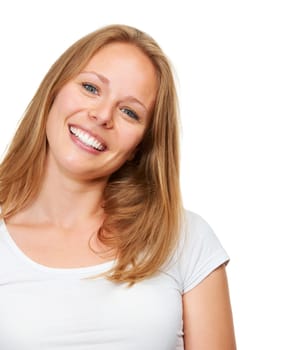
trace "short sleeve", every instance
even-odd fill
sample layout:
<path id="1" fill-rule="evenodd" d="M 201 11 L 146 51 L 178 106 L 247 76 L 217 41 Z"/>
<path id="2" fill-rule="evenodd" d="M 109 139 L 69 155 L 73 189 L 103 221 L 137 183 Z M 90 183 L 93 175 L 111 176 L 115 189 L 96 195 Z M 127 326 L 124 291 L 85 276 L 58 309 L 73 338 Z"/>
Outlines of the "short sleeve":
<path id="1" fill-rule="evenodd" d="M 229 256 L 221 244 L 218 238 L 210 226 L 203 218 L 196 214 L 186 210 L 181 242 L 179 247 L 178 262 L 178 270 L 180 274 L 180 278 L 182 293 L 185 293 L 192 289 L 204 279 L 213 271 L 218 267 L 229 262 Z"/>

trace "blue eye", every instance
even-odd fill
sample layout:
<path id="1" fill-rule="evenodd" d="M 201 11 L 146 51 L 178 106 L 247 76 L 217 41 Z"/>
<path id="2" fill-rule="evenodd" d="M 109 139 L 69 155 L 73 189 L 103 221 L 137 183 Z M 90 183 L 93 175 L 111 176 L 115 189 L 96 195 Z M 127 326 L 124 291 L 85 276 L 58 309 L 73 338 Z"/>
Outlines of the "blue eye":
<path id="1" fill-rule="evenodd" d="M 94 94 L 98 94 L 99 91 L 98 90 L 94 85 L 87 83 L 82 83 L 82 85 L 86 91 L 87 90 L 90 93 Z"/>
<path id="2" fill-rule="evenodd" d="M 133 111 L 129 109 L 125 108 L 123 108 L 120 110 L 131 118 L 137 120 L 139 120 L 139 118 L 137 114 Z"/>

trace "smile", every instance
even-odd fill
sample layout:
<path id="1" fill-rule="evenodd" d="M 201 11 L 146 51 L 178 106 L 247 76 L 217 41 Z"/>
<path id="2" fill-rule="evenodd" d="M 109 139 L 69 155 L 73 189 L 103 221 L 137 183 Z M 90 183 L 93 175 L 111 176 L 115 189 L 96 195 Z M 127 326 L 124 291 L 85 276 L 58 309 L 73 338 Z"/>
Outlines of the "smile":
<path id="1" fill-rule="evenodd" d="M 71 133 L 85 145 L 89 147 L 91 147 L 99 151 L 104 151 L 106 148 L 107 147 L 94 137 L 80 129 L 77 128 L 73 126 L 70 126 L 69 129 Z"/>

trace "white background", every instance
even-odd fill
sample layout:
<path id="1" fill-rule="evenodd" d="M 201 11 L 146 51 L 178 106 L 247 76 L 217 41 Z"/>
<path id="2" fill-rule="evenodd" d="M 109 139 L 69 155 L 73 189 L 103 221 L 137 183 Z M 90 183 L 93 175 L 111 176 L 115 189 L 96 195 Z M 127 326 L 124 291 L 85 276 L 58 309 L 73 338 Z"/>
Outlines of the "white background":
<path id="1" fill-rule="evenodd" d="M 289 52 L 289 12 L 285 5 L 287 1 L 226 0 L 213 1 L 154 1 L 152 5 L 145 1 L 94 0 L 80 1 L 8 1 L 0 3 L 0 96 L 1 100 L 0 151 L 2 155 L 14 131 L 17 123 L 45 73 L 56 58 L 71 44 L 82 36 L 106 24 L 121 23 L 136 26 L 152 35 L 159 43 L 170 58 L 177 72 L 182 124 L 182 187 L 185 206 L 203 216 L 212 226 L 231 257 L 228 270 L 237 341 L 239 350 L 270 350 L 289 349 L 288 330 L 288 263 L 289 205 L 288 132 Z"/>

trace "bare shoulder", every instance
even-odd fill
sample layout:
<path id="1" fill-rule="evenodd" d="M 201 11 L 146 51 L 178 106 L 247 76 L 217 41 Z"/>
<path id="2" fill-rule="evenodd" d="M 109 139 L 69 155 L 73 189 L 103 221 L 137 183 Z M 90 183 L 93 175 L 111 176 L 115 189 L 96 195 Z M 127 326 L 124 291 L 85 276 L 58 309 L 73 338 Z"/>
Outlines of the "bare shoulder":
<path id="1" fill-rule="evenodd" d="M 185 350 L 236 350 L 233 321 L 229 293 L 228 282 L 224 264 L 215 270 L 198 285 L 196 287 L 184 294 L 183 298 L 184 320 L 184 328 Z"/>

